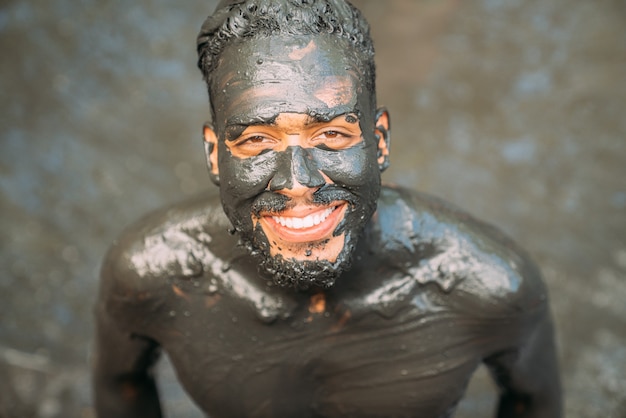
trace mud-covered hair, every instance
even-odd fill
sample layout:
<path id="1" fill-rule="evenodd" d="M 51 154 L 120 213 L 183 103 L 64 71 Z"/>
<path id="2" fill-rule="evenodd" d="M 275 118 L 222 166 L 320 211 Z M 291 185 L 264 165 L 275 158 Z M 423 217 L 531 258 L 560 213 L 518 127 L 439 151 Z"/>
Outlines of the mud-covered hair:
<path id="1" fill-rule="evenodd" d="M 364 83 L 375 97 L 375 74 L 374 49 L 368 24 L 358 9 L 345 0 L 222 0 L 218 5 L 213 15 L 209 16 L 203 24 L 197 39 L 198 66 L 202 73 L 210 94 L 212 74 L 216 67 L 220 54 L 231 43 L 253 38 L 287 34 L 301 35 L 331 34 L 345 40 L 354 47 L 356 52 L 361 55 L 361 69 L 365 76 Z"/>

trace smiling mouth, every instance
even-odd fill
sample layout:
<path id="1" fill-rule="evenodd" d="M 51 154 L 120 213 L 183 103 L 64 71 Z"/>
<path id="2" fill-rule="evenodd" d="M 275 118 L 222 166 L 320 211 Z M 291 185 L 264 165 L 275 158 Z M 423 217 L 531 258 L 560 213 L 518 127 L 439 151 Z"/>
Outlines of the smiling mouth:
<path id="1" fill-rule="evenodd" d="M 294 217 L 276 216 L 272 216 L 273 220 L 282 226 L 293 229 L 301 229 L 310 228 L 316 225 L 323 223 L 328 217 L 336 208 L 336 205 L 335 207 L 328 208 L 322 212 L 310 215 L 303 217 Z"/>
<path id="2" fill-rule="evenodd" d="M 296 209 L 287 210 L 279 214 L 266 214 L 260 218 L 261 223 L 269 239 L 286 243 L 310 243 L 317 242 L 332 238 L 335 230 L 344 216 L 347 202 L 339 202 L 329 206 L 296 210 Z"/>

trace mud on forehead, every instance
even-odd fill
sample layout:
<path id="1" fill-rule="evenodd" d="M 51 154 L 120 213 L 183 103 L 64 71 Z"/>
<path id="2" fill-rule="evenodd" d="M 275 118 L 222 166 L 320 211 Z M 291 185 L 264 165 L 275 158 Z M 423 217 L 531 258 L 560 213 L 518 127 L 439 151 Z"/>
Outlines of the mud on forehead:
<path id="1" fill-rule="evenodd" d="M 231 45 L 222 53 L 211 83 L 211 98 L 216 116 L 215 127 L 236 124 L 246 125 L 270 121 L 280 113 L 306 113 L 318 119 L 331 119 L 335 116 L 350 113 L 360 114 L 370 109 L 359 109 L 360 105 L 368 105 L 368 100 L 364 100 L 363 93 L 372 94 L 365 89 L 364 76 L 359 56 L 346 41 L 330 35 L 310 36 L 279 36 L 246 40 L 240 43 Z"/>

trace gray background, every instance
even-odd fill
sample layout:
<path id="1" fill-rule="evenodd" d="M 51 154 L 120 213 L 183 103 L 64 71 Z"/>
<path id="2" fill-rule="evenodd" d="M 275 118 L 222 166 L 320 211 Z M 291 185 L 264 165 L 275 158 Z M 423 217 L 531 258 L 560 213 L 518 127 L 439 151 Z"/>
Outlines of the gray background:
<path id="1" fill-rule="evenodd" d="M 530 251 L 546 275 L 556 321 L 568 417 L 626 418 L 626 3 L 622 0 L 364 0 L 356 1 L 370 21 L 377 50 L 379 102 L 390 108 L 393 125 L 392 164 L 384 179 L 437 194 L 504 229 Z M 4 1 L 0 7 L 0 263 L 0 417 L 92 417 L 88 367 L 98 266 L 108 245 L 123 228 L 149 210 L 210 188 L 203 161 L 200 132 L 208 113 L 204 87 L 195 65 L 194 38 L 204 17 L 213 10 L 215 2 L 90 0 Z M 493 388 L 480 370 L 457 417 L 488 417 L 493 404 Z M 176 384 L 168 364 L 161 367 L 162 387 L 170 417 L 199 416 Z"/>

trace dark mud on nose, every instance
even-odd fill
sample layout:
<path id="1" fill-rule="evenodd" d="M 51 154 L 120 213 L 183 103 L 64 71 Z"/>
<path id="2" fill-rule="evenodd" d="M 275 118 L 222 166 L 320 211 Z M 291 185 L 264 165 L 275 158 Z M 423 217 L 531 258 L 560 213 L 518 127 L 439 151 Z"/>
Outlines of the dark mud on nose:
<path id="1" fill-rule="evenodd" d="M 277 172 L 270 182 L 270 190 L 275 191 L 294 188 L 293 180 L 309 188 L 317 188 L 325 184 L 326 182 L 321 173 L 317 164 L 313 159 L 309 151 L 299 146 L 293 147 L 290 146 L 284 151 L 280 153 L 279 161 L 277 165 Z"/>

